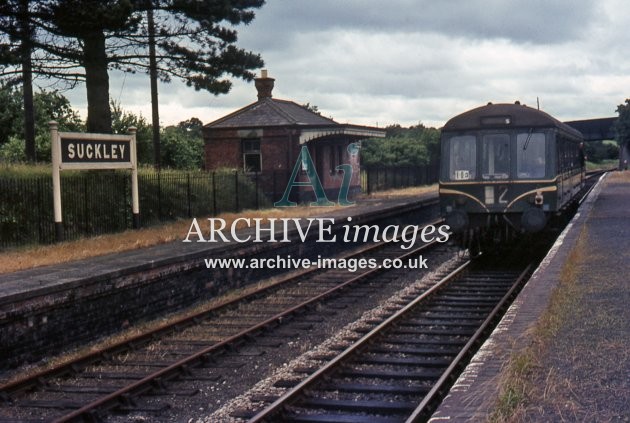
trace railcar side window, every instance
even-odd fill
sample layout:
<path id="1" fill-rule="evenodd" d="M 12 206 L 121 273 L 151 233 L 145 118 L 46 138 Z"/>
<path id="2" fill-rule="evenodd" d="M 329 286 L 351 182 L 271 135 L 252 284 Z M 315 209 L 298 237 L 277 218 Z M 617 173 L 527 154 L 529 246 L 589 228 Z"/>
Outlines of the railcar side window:
<path id="1" fill-rule="evenodd" d="M 510 166 L 510 151 L 509 146 L 511 137 L 507 134 L 487 134 L 483 136 L 482 145 L 482 178 L 486 180 L 499 179 L 508 179 Z"/>
<path id="2" fill-rule="evenodd" d="M 475 179 L 476 149 L 476 137 L 472 135 L 463 135 L 450 138 L 450 147 L 449 156 L 450 160 L 449 167 L 449 178 L 452 180 L 470 180 Z"/>
<path id="3" fill-rule="evenodd" d="M 541 178 L 545 176 L 545 133 L 531 133 L 521 133 L 517 135 L 517 176 L 522 179 L 533 178 Z"/>

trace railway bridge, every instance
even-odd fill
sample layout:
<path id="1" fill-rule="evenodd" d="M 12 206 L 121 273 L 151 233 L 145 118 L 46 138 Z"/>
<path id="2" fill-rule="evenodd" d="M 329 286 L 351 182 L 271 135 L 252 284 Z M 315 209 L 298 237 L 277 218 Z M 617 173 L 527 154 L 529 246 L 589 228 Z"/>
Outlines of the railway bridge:
<path id="1" fill-rule="evenodd" d="M 576 129 L 582 133 L 586 141 L 590 142 L 592 141 L 611 140 L 615 139 L 615 135 L 614 124 L 618 117 L 608 117 L 602 118 L 568 121 L 564 123 Z M 620 147 L 619 162 L 619 169 L 623 168 L 624 161 L 630 162 L 630 144 L 625 144 Z"/>

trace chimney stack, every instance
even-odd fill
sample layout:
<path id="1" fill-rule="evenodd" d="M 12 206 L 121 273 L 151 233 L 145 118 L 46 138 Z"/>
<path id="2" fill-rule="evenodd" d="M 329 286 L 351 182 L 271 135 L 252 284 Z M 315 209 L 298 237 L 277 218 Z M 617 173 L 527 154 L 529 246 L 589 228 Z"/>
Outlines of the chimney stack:
<path id="1" fill-rule="evenodd" d="M 258 100 L 261 100 L 265 98 L 272 98 L 272 91 L 274 87 L 274 83 L 275 79 L 268 77 L 268 73 L 266 69 L 262 69 L 260 78 L 255 78 L 255 86 L 258 92 Z"/>

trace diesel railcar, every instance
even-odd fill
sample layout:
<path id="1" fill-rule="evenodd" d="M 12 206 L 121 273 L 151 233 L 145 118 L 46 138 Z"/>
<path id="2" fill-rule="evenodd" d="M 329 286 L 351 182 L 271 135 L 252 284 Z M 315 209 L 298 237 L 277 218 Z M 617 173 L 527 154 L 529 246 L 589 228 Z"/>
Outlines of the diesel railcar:
<path id="1" fill-rule="evenodd" d="M 471 240 L 488 239 L 492 241 L 524 232 L 533 233 L 543 230 L 550 219 L 561 214 L 576 201 L 577 195 L 584 185 L 585 173 L 582 133 L 541 111 L 516 102 L 512 104 L 489 104 L 465 112 L 449 120 L 442 129 L 441 142 L 441 162 L 439 192 L 441 213 L 453 232 L 470 244 Z"/>

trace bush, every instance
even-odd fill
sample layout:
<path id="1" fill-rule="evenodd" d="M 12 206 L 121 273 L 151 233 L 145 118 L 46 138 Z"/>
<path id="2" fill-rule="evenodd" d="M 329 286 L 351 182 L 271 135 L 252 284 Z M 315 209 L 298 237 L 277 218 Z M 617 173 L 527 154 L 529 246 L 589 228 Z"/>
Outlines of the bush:
<path id="1" fill-rule="evenodd" d="M 15 136 L 11 136 L 6 143 L 0 146 L 0 161 L 8 164 L 19 163 L 24 162 L 26 159 L 24 141 Z"/>
<path id="2" fill-rule="evenodd" d="M 164 129 L 161 134 L 161 148 L 162 166 L 175 169 L 190 170 L 201 169 L 203 162 L 203 139 L 195 134 L 188 133 L 184 128 L 170 126 Z"/>

